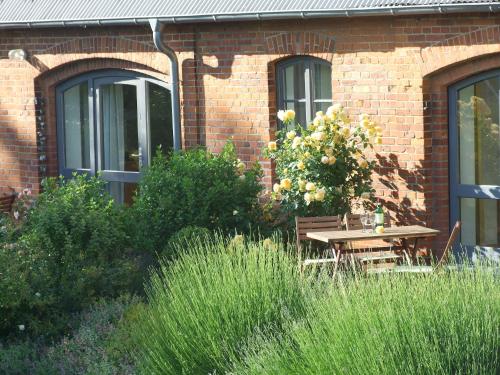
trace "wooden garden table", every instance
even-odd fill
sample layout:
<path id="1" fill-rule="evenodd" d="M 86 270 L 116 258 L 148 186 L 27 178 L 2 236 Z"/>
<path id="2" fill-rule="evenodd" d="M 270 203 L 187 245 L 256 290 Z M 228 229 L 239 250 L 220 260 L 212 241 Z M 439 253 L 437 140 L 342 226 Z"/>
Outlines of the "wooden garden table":
<path id="1" fill-rule="evenodd" d="M 317 240 L 330 244 L 336 258 L 340 259 L 341 254 L 344 249 L 344 244 L 355 241 L 365 241 L 385 239 L 401 239 L 403 247 L 412 258 L 415 258 L 418 239 L 437 236 L 441 231 L 434 229 L 418 225 L 391 227 L 384 228 L 384 233 L 374 233 L 370 230 L 366 232 L 360 229 L 356 230 L 323 231 L 313 232 L 307 232 L 307 238 Z M 413 243 L 410 249 L 410 239 Z"/>

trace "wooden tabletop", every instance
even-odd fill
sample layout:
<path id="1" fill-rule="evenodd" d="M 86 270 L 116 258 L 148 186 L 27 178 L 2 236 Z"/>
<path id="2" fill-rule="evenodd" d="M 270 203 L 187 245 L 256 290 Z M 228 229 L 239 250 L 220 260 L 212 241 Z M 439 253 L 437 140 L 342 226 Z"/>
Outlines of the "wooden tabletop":
<path id="1" fill-rule="evenodd" d="M 354 241 L 359 240 L 384 239 L 401 238 L 417 238 L 432 237 L 437 235 L 441 232 L 438 230 L 417 225 L 409 225 L 411 226 L 388 227 L 384 229 L 384 233 L 379 233 L 365 232 L 362 230 L 349 230 L 329 231 L 307 232 L 307 237 L 313 239 L 328 243 L 332 242 L 337 243 Z"/>

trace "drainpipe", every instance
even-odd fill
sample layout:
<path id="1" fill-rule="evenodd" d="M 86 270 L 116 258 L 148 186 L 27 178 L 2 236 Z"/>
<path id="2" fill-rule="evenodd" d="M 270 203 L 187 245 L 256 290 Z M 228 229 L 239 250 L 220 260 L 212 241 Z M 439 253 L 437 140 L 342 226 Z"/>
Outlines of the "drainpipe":
<path id="1" fill-rule="evenodd" d="M 153 33 L 153 40 L 155 47 L 169 58 L 170 62 L 170 67 L 172 94 L 172 115 L 174 143 L 174 149 L 177 150 L 181 149 L 181 136 L 180 113 L 179 83 L 179 69 L 177 57 L 174 51 L 163 43 L 161 33 L 161 25 L 158 19 L 148 19 Z"/>

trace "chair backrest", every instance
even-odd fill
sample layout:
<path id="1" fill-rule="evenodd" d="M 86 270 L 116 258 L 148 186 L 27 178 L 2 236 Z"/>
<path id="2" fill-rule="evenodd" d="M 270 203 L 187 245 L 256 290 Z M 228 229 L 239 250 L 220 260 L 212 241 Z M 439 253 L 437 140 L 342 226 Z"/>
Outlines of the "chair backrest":
<path id="1" fill-rule="evenodd" d="M 297 246 L 299 250 L 301 246 L 301 241 L 308 239 L 306 234 L 309 232 L 334 231 L 338 230 L 342 230 L 342 219 L 339 214 L 338 216 L 306 217 L 295 217 L 296 225 L 296 234 Z"/>
<path id="2" fill-rule="evenodd" d="M 12 206 L 14 202 L 15 198 L 15 194 L 9 194 L 11 195 L 0 196 L 0 212 L 6 213 L 10 213 L 12 209 Z"/>
<path id="3" fill-rule="evenodd" d="M 361 220 L 361 215 L 359 214 L 346 214 L 344 218 L 345 224 L 347 230 L 354 230 L 363 229 L 363 226 Z M 391 225 L 391 220 L 389 215 L 384 215 L 384 226 L 386 227 L 390 227 Z"/>
<path id="4" fill-rule="evenodd" d="M 449 238 L 441 256 L 436 266 L 436 269 L 440 267 L 445 263 L 450 251 L 458 236 L 460 232 L 461 226 L 461 222 L 457 221 L 454 226 L 452 230 Z"/>

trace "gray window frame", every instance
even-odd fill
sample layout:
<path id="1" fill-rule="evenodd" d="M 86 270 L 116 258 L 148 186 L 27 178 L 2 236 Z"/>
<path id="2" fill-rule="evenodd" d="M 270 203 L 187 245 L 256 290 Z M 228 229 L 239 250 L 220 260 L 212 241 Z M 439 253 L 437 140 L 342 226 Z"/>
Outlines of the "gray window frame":
<path id="1" fill-rule="evenodd" d="M 109 181 L 124 182 L 137 182 L 140 177 L 141 172 L 126 172 L 101 170 L 102 152 L 100 136 L 101 132 L 99 96 L 99 89 L 101 85 L 121 82 L 137 86 L 137 98 L 139 127 L 138 132 L 140 145 L 145 146 L 145 151 L 142 156 L 141 165 L 148 166 L 153 152 L 150 147 L 149 126 L 148 84 L 152 83 L 162 87 L 172 92 L 172 85 L 136 72 L 117 69 L 106 69 L 83 74 L 68 80 L 58 85 L 56 89 L 56 108 L 57 142 L 58 163 L 59 173 L 66 178 L 71 178 L 73 173 L 94 175 L 98 172 L 102 173 L 103 178 Z M 84 82 L 88 83 L 88 99 L 90 132 L 89 130 L 90 144 L 90 169 L 78 169 L 66 168 L 64 116 L 64 95 L 65 91 Z M 175 141 L 181 139 L 177 128 L 172 124 L 173 140 L 174 147 L 179 143 Z"/>
<path id="2" fill-rule="evenodd" d="M 305 99 L 295 100 L 293 102 L 301 103 L 305 102 L 306 106 L 306 122 L 308 123 L 312 121 L 315 115 L 314 106 L 315 103 L 333 103 L 333 98 L 327 99 L 317 99 L 315 96 L 315 64 L 326 66 L 330 69 L 330 78 L 332 71 L 332 66 L 329 62 L 316 57 L 308 56 L 295 56 L 281 61 L 276 65 L 277 89 L 277 99 L 278 109 L 285 109 L 285 102 L 291 102 L 291 100 L 285 100 L 286 85 L 285 72 L 288 67 L 302 63 L 304 64 Z M 308 124 L 301 124 L 302 126 L 306 126 Z"/>
<path id="3" fill-rule="evenodd" d="M 458 91 L 483 80 L 500 76 L 500 69 L 495 69 L 472 76 L 464 80 L 458 82 L 448 87 L 448 104 L 449 146 L 449 183 L 450 205 L 450 232 L 456 221 L 460 219 L 460 198 L 491 199 L 496 200 L 500 200 L 500 186 L 492 185 L 460 184 L 459 132 L 457 121 L 457 107 Z M 469 256 L 474 249 L 467 249 Z"/>

